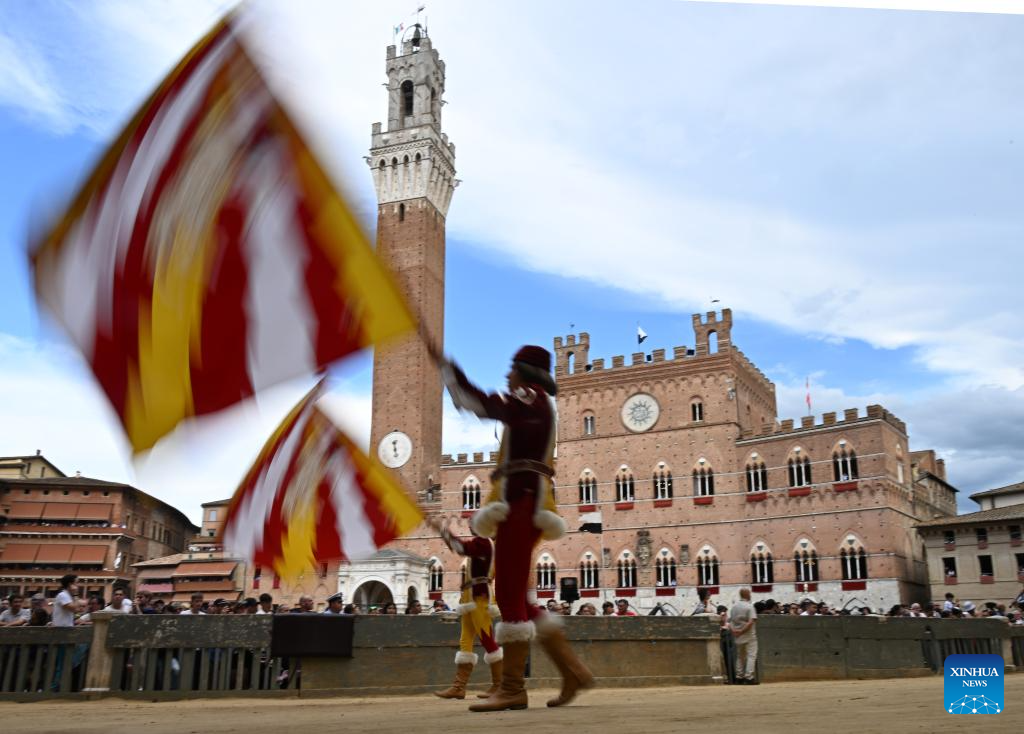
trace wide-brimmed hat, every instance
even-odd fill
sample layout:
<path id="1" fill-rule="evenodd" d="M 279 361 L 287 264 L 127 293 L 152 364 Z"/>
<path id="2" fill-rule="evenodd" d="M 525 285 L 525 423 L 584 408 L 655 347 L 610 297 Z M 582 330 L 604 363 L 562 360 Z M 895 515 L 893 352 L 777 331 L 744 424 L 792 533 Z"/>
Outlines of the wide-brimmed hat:
<path id="1" fill-rule="evenodd" d="M 557 388 L 551 373 L 551 355 L 549 351 L 542 347 L 534 345 L 525 345 L 518 350 L 512 359 L 514 366 L 526 380 L 541 387 L 550 395 L 556 394 Z"/>

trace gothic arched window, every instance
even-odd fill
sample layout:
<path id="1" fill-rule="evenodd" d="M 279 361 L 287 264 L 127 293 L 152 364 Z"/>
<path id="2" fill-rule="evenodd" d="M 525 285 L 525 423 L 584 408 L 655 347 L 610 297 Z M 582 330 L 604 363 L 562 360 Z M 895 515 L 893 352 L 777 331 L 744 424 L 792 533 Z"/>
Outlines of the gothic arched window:
<path id="1" fill-rule="evenodd" d="M 632 502 L 635 498 L 635 492 L 634 479 L 632 474 L 627 467 L 621 467 L 615 479 L 616 489 L 616 502 Z"/>
<path id="2" fill-rule="evenodd" d="M 536 589 L 555 589 L 556 565 L 553 560 L 548 554 L 543 554 L 536 567 L 537 575 L 537 580 Z"/>
<path id="3" fill-rule="evenodd" d="M 597 484 L 596 479 L 588 469 L 581 476 L 579 482 L 579 504 L 596 504 L 597 490 Z"/>
<path id="4" fill-rule="evenodd" d="M 816 551 L 812 550 L 802 550 L 796 551 L 794 556 L 795 570 L 795 578 L 798 583 L 816 582 L 819 580 L 818 569 L 818 561 Z"/>
<path id="5" fill-rule="evenodd" d="M 429 574 L 429 590 L 434 592 L 443 590 L 443 584 L 444 570 L 442 565 L 439 560 L 435 558 L 431 562 Z"/>
<path id="6" fill-rule="evenodd" d="M 673 496 L 673 481 L 671 471 L 663 466 L 660 466 L 654 473 L 652 480 L 654 487 L 654 499 L 671 499 Z"/>
<path id="7" fill-rule="evenodd" d="M 600 587 L 599 570 L 599 563 L 588 553 L 580 563 L 580 587 L 584 589 L 595 589 Z"/>
<path id="8" fill-rule="evenodd" d="M 675 559 L 667 549 L 663 549 L 656 560 L 656 586 L 661 587 L 672 587 L 677 586 L 677 567 Z"/>
<path id="9" fill-rule="evenodd" d="M 797 448 L 787 463 L 789 482 L 789 487 L 799 487 L 810 486 L 812 482 L 811 462 L 809 457 L 800 455 L 800 449 Z"/>
<path id="10" fill-rule="evenodd" d="M 857 464 L 857 458 L 855 452 L 851 449 L 841 446 L 838 451 L 833 453 L 833 459 L 834 481 L 838 482 L 854 480 L 858 478 L 859 474 Z"/>
<path id="11" fill-rule="evenodd" d="M 860 580 L 868 578 L 867 565 L 867 556 L 863 548 L 855 545 L 848 548 L 841 549 L 840 554 L 841 567 L 842 567 L 843 580 Z"/>
<path id="12" fill-rule="evenodd" d="M 636 588 L 636 562 L 626 551 L 617 563 L 618 581 L 618 588 Z"/>
<path id="13" fill-rule="evenodd" d="M 462 487 L 462 492 L 463 510 L 475 510 L 480 508 L 481 500 L 481 491 L 479 483 L 475 477 L 469 477 L 464 483 Z"/>
<path id="14" fill-rule="evenodd" d="M 773 583 L 774 574 L 773 572 L 774 562 L 771 552 L 761 552 L 751 553 L 752 584 L 769 584 Z"/>
<path id="15" fill-rule="evenodd" d="M 693 492 L 694 496 L 709 496 L 714 495 L 714 471 L 708 466 L 701 464 L 699 467 L 693 470 Z"/>
<path id="16" fill-rule="evenodd" d="M 746 465 L 746 479 L 748 492 L 759 492 L 767 490 L 767 470 L 764 463 L 752 456 L 752 461 Z"/>
<path id="17" fill-rule="evenodd" d="M 717 586 L 719 583 L 719 563 L 717 557 L 713 554 L 708 554 L 699 556 L 696 562 L 698 574 L 698 586 Z"/>

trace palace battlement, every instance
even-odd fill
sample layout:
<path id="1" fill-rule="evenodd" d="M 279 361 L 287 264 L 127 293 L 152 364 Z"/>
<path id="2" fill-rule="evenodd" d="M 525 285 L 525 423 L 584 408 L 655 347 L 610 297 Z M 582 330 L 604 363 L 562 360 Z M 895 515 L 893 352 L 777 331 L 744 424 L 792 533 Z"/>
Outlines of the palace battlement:
<path id="1" fill-rule="evenodd" d="M 590 335 L 586 332 L 554 337 L 555 371 L 556 379 L 600 372 L 604 374 L 614 371 L 671 363 L 681 364 L 685 361 L 694 364 L 702 357 L 717 356 L 729 354 L 735 355 L 737 363 L 759 387 L 771 393 L 775 391 L 774 384 L 739 350 L 731 342 L 732 313 L 730 309 L 723 309 L 720 316 L 713 311 L 703 315 L 694 313 L 691 318 L 695 337 L 694 346 L 681 345 L 673 347 L 670 353 L 664 348 L 654 349 L 649 352 L 640 351 L 631 353 L 627 362 L 627 355 L 616 355 L 611 358 L 609 366 L 603 358 L 590 360 Z M 717 341 L 716 349 L 712 349 L 712 335 Z"/>
<path id="2" fill-rule="evenodd" d="M 759 429 L 748 429 L 741 432 L 740 440 L 799 433 L 834 426 L 847 426 L 857 423 L 880 419 L 891 425 L 902 434 L 906 435 L 906 424 L 882 406 L 875 404 L 867 406 L 865 415 L 861 416 L 858 408 L 847 408 L 842 413 L 842 417 L 838 417 L 837 412 L 827 412 L 822 414 L 818 420 L 816 416 L 804 416 L 799 419 L 799 424 L 793 419 L 787 419 L 774 423 L 763 424 Z"/>
<path id="3" fill-rule="evenodd" d="M 449 454 L 442 454 L 441 459 L 441 466 L 480 465 L 488 465 L 497 463 L 498 451 L 491 451 L 489 452 L 474 452 L 473 454 L 461 453 L 455 455 Z"/>

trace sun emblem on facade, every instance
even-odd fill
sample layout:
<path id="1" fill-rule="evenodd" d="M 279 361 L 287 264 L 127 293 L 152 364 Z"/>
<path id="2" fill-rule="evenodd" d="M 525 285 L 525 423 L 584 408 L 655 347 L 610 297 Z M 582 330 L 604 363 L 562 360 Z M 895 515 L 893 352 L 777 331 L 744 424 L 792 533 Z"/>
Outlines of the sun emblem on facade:
<path id="1" fill-rule="evenodd" d="M 660 406 L 654 397 L 648 394 L 639 393 L 628 398 L 622 406 L 621 419 L 626 428 L 634 432 L 642 432 L 650 429 L 656 422 L 660 413 Z"/>

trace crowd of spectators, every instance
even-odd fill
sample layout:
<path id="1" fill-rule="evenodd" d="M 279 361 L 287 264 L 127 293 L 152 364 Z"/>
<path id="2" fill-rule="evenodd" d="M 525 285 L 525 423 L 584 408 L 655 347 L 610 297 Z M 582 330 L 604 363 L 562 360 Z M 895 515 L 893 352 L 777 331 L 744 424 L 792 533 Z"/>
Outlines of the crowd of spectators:
<path id="1" fill-rule="evenodd" d="M 0 627 L 27 626 L 67 626 L 91 624 L 92 614 L 99 611 L 132 614 L 222 615 L 315 613 L 315 600 L 309 595 L 301 596 L 296 604 L 276 603 L 269 593 L 237 600 L 218 598 L 208 601 L 201 592 L 192 594 L 188 605 L 154 598 L 150 592 L 141 589 L 131 599 L 123 588 L 115 589 L 109 602 L 100 596 L 79 597 L 76 576 L 68 575 L 61 579 L 61 590 L 51 603 L 40 593 L 26 599 L 17 593 L 0 600 Z M 990 618 L 1003 619 L 1012 624 L 1024 625 L 1024 590 L 1009 604 L 993 601 L 976 604 L 970 601 L 960 601 L 950 592 L 942 602 L 898 604 L 887 610 L 874 610 L 867 606 L 849 606 L 838 609 L 810 598 L 781 604 L 772 599 L 755 602 L 753 606 L 758 615 L 777 614 L 795 616 L 868 616 L 950 618 Z M 627 599 L 603 602 L 600 610 L 590 601 L 581 601 L 573 612 L 572 602 L 549 599 L 546 603 L 547 612 L 562 615 L 589 616 L 638 616 Z M 340 593 L 327 598 L 323 614 L 368 615 L 399 615 L 399 609 L 394 602 L 371 605 L 344 604 Z M 675 615 L 680 614 L 727 614 L 727 606 L 715 604 L 706 590 L 700 588 L 698 602 L 691 611 L 678 611 L 666 604 L 659 604 L 647 614 Z M 410 601 L 401 613 L 408 615 L 452 613 L 450 607 L 439 598 L 426 610 L 418 600 Z"/>

